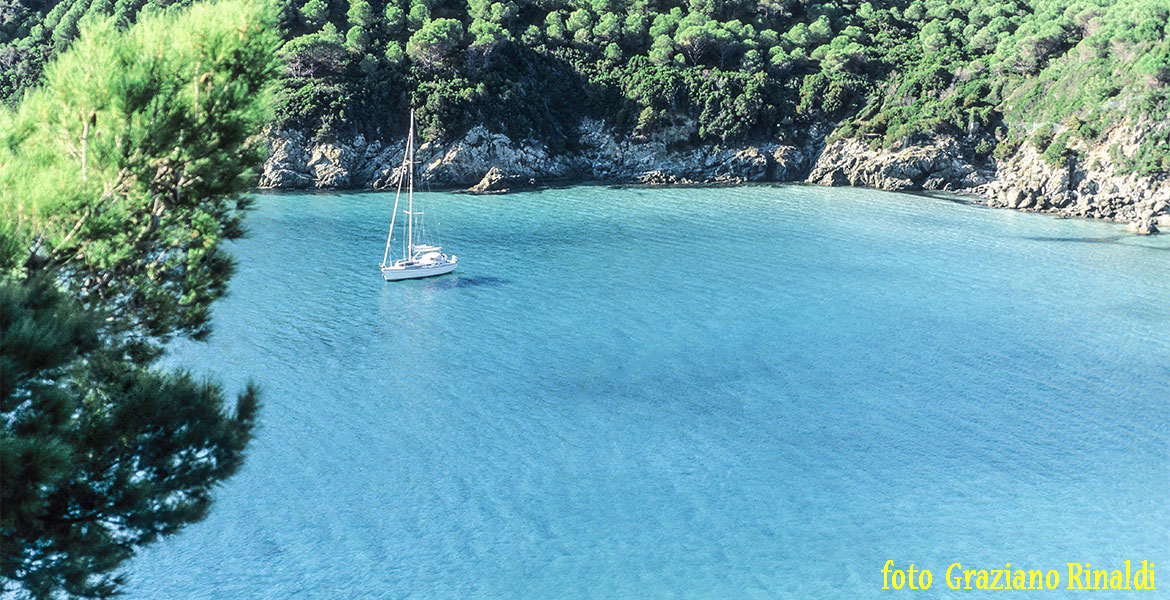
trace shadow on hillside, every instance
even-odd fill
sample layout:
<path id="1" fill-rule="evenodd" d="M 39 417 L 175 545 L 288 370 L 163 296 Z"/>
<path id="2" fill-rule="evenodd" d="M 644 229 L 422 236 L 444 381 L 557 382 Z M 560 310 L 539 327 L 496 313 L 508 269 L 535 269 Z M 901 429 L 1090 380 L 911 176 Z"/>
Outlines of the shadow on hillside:
<path id="1" fill-rule="evenodd" d="M 471 80 L 483 86 L 487 97 L 476 97 L 466 108 L 476 115 L 465 124 L 481 124 L 494 131 L 500 131 L 515 140 L 534 138 L 548 143 L 553 151 L 574 150 L 579 138 L 578 129 L 584 117 L 605 118 L 611 122 L 636 119 L 640 109 L 636 103 L 625 97 L 616 88 L 590 82 L 571 61 L 575 59 L 588 63 L 587 57 L 574 55 L 570 50 L 541 52 L 516 43 L 502 44 L 487 60 L 470 55 L 464 70 Z"/>

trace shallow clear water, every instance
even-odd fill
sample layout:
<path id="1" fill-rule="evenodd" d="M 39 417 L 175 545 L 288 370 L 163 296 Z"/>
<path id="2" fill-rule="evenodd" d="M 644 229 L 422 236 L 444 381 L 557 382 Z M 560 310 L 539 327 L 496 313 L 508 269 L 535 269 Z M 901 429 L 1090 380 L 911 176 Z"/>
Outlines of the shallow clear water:
<path id="1" fill-rule="evenodd" d="M 177 343 L 172 361 L 219 378 L 234 390 L 253 377 L 264 389 L 262 425 L 242 472 L 220 489 L 210 518 L 143 552 L 129 570 L 129 598 L 863 598 L 879 596 L 885 560 L 934 571 L 933 597 L 963 597 L 984 592 L 946 590 L 943 571 L 955 560 L 967 567 L 1059 569 L 1072 560 L 1102 566 L 1148 559 L 1170 573 L 1170 238 L 1123 236 L 1118 225 L 991 210 L 940 199 L 863 190 L 790 186 L 711 189 L 620 189 L 581 187 L 497 196 L 426 194 L 428 219 L 441 221 L 445 247 L 462 257 L 457 274 L 429 280 L 384 284 L 378 273 L 392 194 L 287 194 L 262 196 L 249 221 L 251 235 L 232 248 L 240 263 L 229 297 L 217 305 L 211 343 Z"/>

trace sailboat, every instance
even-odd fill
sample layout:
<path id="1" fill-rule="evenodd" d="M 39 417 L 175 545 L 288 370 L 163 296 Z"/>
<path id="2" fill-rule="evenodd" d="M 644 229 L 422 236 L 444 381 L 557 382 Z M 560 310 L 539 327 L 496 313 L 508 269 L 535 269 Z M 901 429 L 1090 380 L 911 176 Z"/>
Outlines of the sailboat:
<path id="1" fill-rule="evenodd" d="M 414 161 L 414 109 L 410 116 L 410 126 L 384 255 L 380 268 L 385 281 L 394 281 L 430 277 L 449 273 L 457 267 L 458 257 L 443 253 L 440 245 L 430 243 L 425 231 L 421 206 L 416 204 L 413 193 Z M 408 199 L 404 213 L 406 217 L 400 238 L 402 245 L 402 257 L 396 260 L 392 255 L 395 227 L 404 179 L 407 183 Z"/>

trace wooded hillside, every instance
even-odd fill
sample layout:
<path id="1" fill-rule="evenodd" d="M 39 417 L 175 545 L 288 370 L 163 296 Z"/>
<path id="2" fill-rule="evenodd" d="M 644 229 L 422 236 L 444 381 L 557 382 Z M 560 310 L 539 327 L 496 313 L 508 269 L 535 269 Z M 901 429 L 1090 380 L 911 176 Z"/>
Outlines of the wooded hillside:
<path id="1" fill-rule="evenodd" d="M 326 138 L 346 131 L 381 136 L 400 133 L 407 104 L 419 107 L 424 138 L 452 137 L 479 123 L 518 139 L 535 138 L 555 147 L 574 144 L 573 127 L 582 116 L 600 117 L 632 136 L 681 122 L 695 122 L 696 143 L 719 143 L 748 137 L 773 136 L 814 121 L 841 122 L 836 136 L 862 137 L 874 145 L 895 146 L 937 133 L 964 137 L 982 154 L 1010 155 L 1022 142 L 1034 142 L 1055 163 L 1064 159 L 1075 137 L 1092 143 L 1119 121 L 1153 124 L 1166 122 L 1170 77 L 1170 4 L 1162 0 L 874 0 L 690 0 L 280 0 L 287 67 L 279 90 L 278 123 Z M 124 26 L 146 11 L 189 2 L 157 0 L 73 0 L 16 4 L 3 0 L 4 28 L 0 42 L 4 95 L 9 101 L 37 79 L 43 63 L 70 43 L 83 19 L 109 14 Z M 1162 126 L 1135 151 L 1116 150 L 1119 165 L 1145 174 L 1170 171 L 1170 130 Z"/>

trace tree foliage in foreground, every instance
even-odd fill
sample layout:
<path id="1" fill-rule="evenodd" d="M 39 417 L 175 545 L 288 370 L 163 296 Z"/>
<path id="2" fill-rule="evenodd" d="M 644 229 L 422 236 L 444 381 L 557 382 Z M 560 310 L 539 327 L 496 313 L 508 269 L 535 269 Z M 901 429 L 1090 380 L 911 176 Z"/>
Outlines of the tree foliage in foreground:
<path id="1" fill-rule="evenodd" d="M 145 353 L 174 333 L 200 338 L 207 334 L 209 303 L 223 294 L 232 264 L 220 248 L 221 241 L 241 235 L 239 218 L 264 150 L 255 133 L 271 117 L 269 84 L 277 72 L 273 56 L 280 41 L 263 15 L 240 1 L 198 5 L 184 13 L 159 14 L 122 33 L 111 19 L 95 21 L 64 55 L 47 69 L 43 87 L 33 90 L 14 112 L 0 116 L 0 209 L 4 214 L 3 233 L 12 240 L 13 251 L 0 255 L 0 268 L 14 274 L 32 274 L 45 270 L 60 270 L 71 291 L 85 303 L 106 308 L 125 340 L 140 342 L 133 350 Z"/>
<path id="2" fill-rule="evenodd" d="M 135 26 L 122 30 L 110 19 L 82 22 L 78 39 L 46 69 L 44 84 L 29 93 L 15 110 L 0 110 L 0 527 L 0 593 L 32 598 L 103 597 L 117 592 L 117 568 L 139 547 L 205 516 L 214 486 L 238 469 L 257 414 L 257 390 L 249 386 L 229 409 L 218 385 L 154 366 L 164 342 L 175 334 L 199 339 L 208 333 L 209 304 L 223 293 L 232 265 L 220 244 L 241 234 L 240 218 L 253 171 L 263 156 L 253 138 L 270 118 L 271 82 L 277 71 L 278 36 L 272 6 L 245 0 L 225 0 L 143 16 Z"/>
<path id="3" fill-rule="evenodd" d="M 0 573 L 28 597 L 104 597 L 116 592 L 121 579 L 111 573 L 139 547 L 204 517 L 210 505 L 212 487 L 238 470 L 256 418 L 258 395 L 254 387 L 240 395 L 233 411 L 224 410 L 224 396 L 219 386 L 187 374 L 150 369 L 112 355 L 100 340 L 101 315 L 83 312 L 49 281 L 44 278 L 22 284 L 7 279 L 0 284 L 0 409 L 6 422 L 0 437 L 0 530 L 3 534 Z"/>

